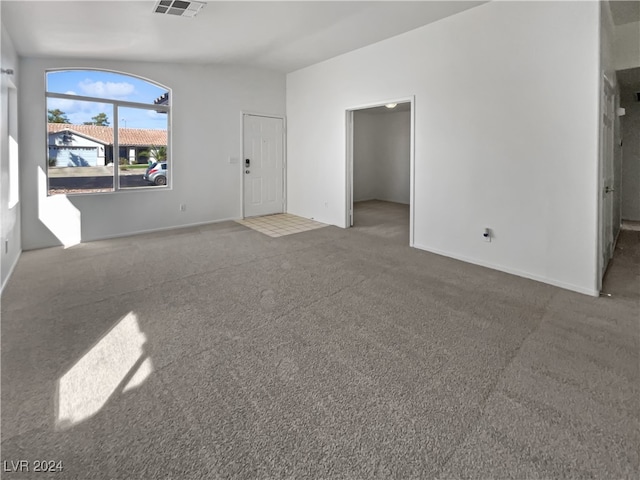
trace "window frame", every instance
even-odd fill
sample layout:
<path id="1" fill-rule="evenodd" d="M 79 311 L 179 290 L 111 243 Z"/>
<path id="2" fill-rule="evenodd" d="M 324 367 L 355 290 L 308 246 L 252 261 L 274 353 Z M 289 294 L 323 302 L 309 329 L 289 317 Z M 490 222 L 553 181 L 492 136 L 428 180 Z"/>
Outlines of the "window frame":
<path id="1" fill-rule="evenodd" d="M 68 193 L 64 195 L 110 195 L 122 192 L 138 191 L 160 191 L 173 190 L 173 159 L 171 147 L 171 117 L 172 89 L 143 77 L 123 72 L 93 68 L 58 68 L 45 70 L 45 106 L 46 132 L 45 151 L 48 152 L 49 142 L 48 123 L 48 98 L 99 103 L 112 105 L 113 111 L 113 149 L 114 153 L 113 166 L 113 190 L 106 192 L 91 192 L 93 191 Z M 167 161 L 171 166 L 167 175 L 167 184 L 159 188 L 150 188 L 142 186 L 130 187 L 120 187 L 120 168 L 118 157 L 114 152 L 119 152 L 120 146 L 118 136 L 120 127 L 118 111 L 118 107 L 141 109 L 167 113 L 167 143 L 166 147 Z M 141 80 L 163 89 L 169 93 L 169 105 L 163 105 L 143 103 L 105 98 L 53 92 L 49 92 L 47 88 L 47 75 L 51 73 L 68 71 L 81 72 L 79 71 L 112 73 Z M 50 193 L 49 170 L 48 161 L 46 161 L 47 183 L 47 196 L 59 195 Z M 47 153 L 44 159 L 49 159 Z"/>

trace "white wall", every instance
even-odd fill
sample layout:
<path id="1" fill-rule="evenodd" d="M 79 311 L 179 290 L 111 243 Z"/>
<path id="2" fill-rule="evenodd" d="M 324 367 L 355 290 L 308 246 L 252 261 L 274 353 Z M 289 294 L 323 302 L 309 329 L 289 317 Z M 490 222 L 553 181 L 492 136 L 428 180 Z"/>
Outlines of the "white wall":
<path id="1" fill-rule="evenodd" d="M 80 215 L 81 241 L 87 241 L 151 230 L 237 218 L 241 217 L 241 192 L 242 166 L 240 162 L 230 164 L 229 157 L 239 160 L 241 145 L 241 111 L 285 115 L 285 78 L 282 74 L 256 69 L 226 66 L 202 66 L 198 65 L 38 59 L 21 59 L 20 114 L 23 206 L 23 248 L 30 249 L 61 244 L 59 229 L 74 228 L 74 217 Z M 38 176 L 39 168 L 46 169 L 45 129 L 46 125 L 44 88 L 45 70 L 52 68 L 89 68 L 113 70 L 148 78 L 172 89 L 172 143 L 173 189 L 154 189 L 150 191 L 123 191 L 118 193 L 68 196 L 70 203 L 40 199 L 49 203 L 47 225 L 58 220 L 48 218 L 55 211 L 62 227 L 46 226 L 40 218 Z M 179 204 L 186 204 L 186 212 L 180 212 Z M 66 227 L 67 216 L 71 227 Z"/>
<path id="2" fill-rule="evenodd" d="M 378 182 L 377 161 L 376 163 L 377 151 L 376 136 L 378 131 L 376 123 L 376 116 L 360 111 L 354 112 L 353 137 L 353 195 L 354 201 L 363 201 L 376 199 L 378 194 Z"/>
<path id="3" fill-rule="evenodd" d="M 372 113 L 366 110 L 354 112 L 354 201 L 370 200 L 374 199 L 406 204 L 410 204 L 410 140 L 411 122 L 410 111 L 400 112 Z"/>
<path id="4" fill-rule="evenodd" d="M 622 220 L 640 221 L 640 107 L 640 103 L 635 101 L 633 91 L 622 91 L 621 104 L 626 110 L 625 115 L 622 119 L 623 133 L 623 144 L 622 149 L 623 153 L 622 168 Z"/>
<path id="5" fill-rule="evenodd" d="M 1 58 L 0 64 L 3 69 L 14 69 L 14 75 L 0 74 L 0 206 L 1 226 L 0 249 L 0 288 L 4 287 L 19 257 L 21 250 L 21 223 L 17 161 L 18 132 L 17 127 L 17 92 L 15 88 L 18 76 L 18 60 L 13 44 L 4 27 L 2 25 L 0 42 Z"/>
<path id="6" fill-rule="evenodd" d="M 622 70 L 631 68 L 640 67 L 640 22 L 634 22 L 621 25 L 615 27 L 615 66 L 616 70 Z"/>
<path id="7" fill-rule="evenodd" d="M 287 75 L 288 154 L 288 211 L 339 226 L 346 226 L 345 109 L 415 95 L 415 243 L 416 247 L 594 295 L 597 291 L 598 108 L 599 96 L 599 5 L 595 2 L 491 2 L 410 32 Z M 482 240 L 483 227 L 490 227 L 496 235 L 490 244 Z"/>

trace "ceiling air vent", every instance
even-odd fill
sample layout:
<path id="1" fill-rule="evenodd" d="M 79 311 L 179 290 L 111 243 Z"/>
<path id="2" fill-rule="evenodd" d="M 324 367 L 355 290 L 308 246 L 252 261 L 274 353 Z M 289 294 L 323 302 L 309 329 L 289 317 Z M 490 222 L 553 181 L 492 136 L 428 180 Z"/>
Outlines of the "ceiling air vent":
<path id="1" fill-rule="evenodd" d="M 154 12 L 156 13 L 188 17 L 195 17 L 201 9 L 205 6 L 205 2 L 176 0 L 159 0 L 154 7 Z"/>

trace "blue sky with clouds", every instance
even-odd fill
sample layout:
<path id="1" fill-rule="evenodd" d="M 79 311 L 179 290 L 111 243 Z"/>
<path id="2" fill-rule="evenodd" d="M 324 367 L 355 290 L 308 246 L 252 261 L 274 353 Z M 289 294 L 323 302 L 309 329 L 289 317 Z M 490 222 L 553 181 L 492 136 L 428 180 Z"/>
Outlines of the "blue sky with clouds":
<path id="1" fill-rule="evenodd" d="M 154 100 L 164 94 L 167 90 L 144 80 L 134 77 L 115 73 L 89 70 L 77 70 L 75 71 L 60 71 L 47 73 L 47 91 L 116 100 L 123 100 L 148 104 L 153 104 Z M 47 109 L 59 109 L 64 112 L 72 124 L 80 124 L 91 121 L 91 118 L 102 112 L 106 113 L 112 127 L 114 117 L 112 105 L 98 102 L 89 102 L 51 98 L 47 98 Z M 120 127 L 137 128 L 167 129 L 167 115 L 152 110 L 138 109 L 121 107 L 119 113 Z"/>

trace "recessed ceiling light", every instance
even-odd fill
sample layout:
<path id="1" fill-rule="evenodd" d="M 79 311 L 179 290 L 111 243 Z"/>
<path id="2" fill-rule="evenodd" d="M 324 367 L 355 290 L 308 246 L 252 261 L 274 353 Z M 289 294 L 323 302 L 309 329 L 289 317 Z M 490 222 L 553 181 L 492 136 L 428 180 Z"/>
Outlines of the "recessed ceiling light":
<path id="1" fill-rule="evenodd" d="M 196 1 L 172 0 L 160 0 L 155 4 L 154 11 L 155 13 L 164 14 L 187 17 L 195 17 L 198 13 L 207 3 Z"/>
<path id="2" fill-rule="evenodd" d="M 385 104 L 385 107 L 389 109 L 392 109 L 396 107 L 397 105 L 397 103 L 387 103 L 389 104 Z"/>

